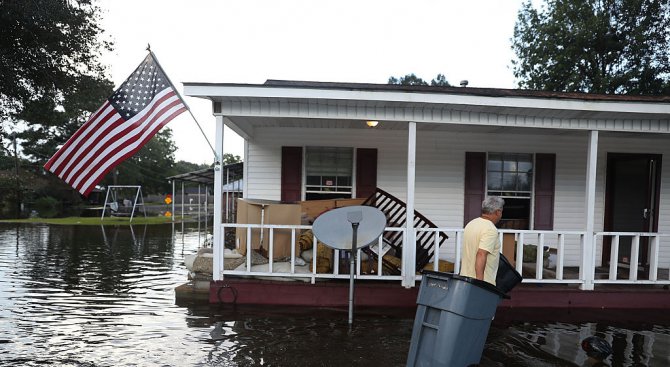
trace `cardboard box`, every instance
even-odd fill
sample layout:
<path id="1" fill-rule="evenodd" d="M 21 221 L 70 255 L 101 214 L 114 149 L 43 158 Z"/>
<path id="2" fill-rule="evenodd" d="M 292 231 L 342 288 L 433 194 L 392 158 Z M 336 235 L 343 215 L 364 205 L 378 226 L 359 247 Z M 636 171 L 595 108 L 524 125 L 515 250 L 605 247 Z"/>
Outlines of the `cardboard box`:
<path id="1" fill-rule="evenodd" d="M 246 199 L 240 198 L 237 202 L 237 224 L 260 224 L 267 225 L 271 224 L 292 225 L 301 225 L 301 206 L 298 204 L 284 204 L 276 201 L 253 199 Z M 276 259 L 291 257 L 291 229 L 273 229 L 273 258 Z M 270 229 L 264 228 L 261 233 L 261 228 L 251 228 L 251 249 L 258 249 L 262 247 L 262 253 L 267 257 L 269 253 L 270 239 Z M 238 248 L 238 252 L 245 255 L 247 248 L 247 228 L 237 228 L 236 233 L 236 243 Z M 293 245 L 296 249 L 295 255 L 299 257 L 298 239 L 300 235 L 300 231 L 296 229 L 295 241 Z"/>
<path id="2" fill-rule="evenodd" d="M 301 211 L 302 215 L 305 220 L 306 224 L 312 224 L 315 219 L 321 214 L 331 209 L 335 208 L 335 200 L 312 200 L 308 201 L 303 201 L 299 202 L 301 207 Z"/>
<path id="3" fill-rule="evenodd" d="M 316 200 L 303 201 L 299 202 L 302 211 L 302 215 L 305 220 L 305 224 L 310 224 L 321 214 L 331 209 L 348 206 L 356 205 L 360 205 L 366 200 L 362 198 L 355 198 L 353 199 L 338 199 Z"/>
<path id="4" fill-rule="evenodd" d="M 360 205 L 367 199 L 363 198 L 352 198 L 350 199 L 336 199 L 335 202 L 336 207 L 342 207 L 349 206 Z"/>
<path id="5" fill-rule="evenodd" d="M 516 242 L 514 233 L 503 233 L 502 250 L 503 255 L 506 257 L 512 266 L 515 266 Z"/>

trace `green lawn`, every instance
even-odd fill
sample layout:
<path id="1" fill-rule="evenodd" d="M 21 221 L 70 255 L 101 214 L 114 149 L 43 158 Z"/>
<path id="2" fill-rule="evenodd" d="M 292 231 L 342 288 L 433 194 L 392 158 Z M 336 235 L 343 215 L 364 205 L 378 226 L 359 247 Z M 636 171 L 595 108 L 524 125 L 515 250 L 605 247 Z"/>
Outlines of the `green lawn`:
<path id="1" fill-rule="evenodd" d="M 117 225 L 140 224 L 162 224 L 171 222 L 173 218 L 162 216 L 151 216 L 146 218 L 142 215 L 135 216 L 131 223 L 129 217 L 105 217 L 102 221 L 100 217 L 77 217 L 55 218 L 40 218 L 18 219 L 14 219 L 0 220 L 3 223 L 40 223 L 60 225 Z M 181 222 L 181 217 L 175 217 L 175 222 Z"/>

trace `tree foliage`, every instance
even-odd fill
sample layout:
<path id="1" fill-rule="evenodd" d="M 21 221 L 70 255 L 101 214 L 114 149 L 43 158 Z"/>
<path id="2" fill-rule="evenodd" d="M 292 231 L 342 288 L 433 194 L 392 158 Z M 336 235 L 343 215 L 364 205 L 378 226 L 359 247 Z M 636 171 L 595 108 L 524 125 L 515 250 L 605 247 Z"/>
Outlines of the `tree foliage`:
<path id="1" fill-rule="evenodd" d="M 98 62 L 102 49 L 111 49 L 110 43 L 100 41 L 99 8 L 92 4 L 92 0 L 2 0 L 0 6 L 0 117 L 6 118 L 8 114 L 19 113 L 28 102 L 43 99 L 51 99 L 57 104 L 62 100 L 64 92 L 81 84 L 81 76 L 102 78 L 104 67 Z"/>
<path id="2" fill-rule="evenodd" d="M 98 24 L 100 9 L 89 0 L 1 0 L 0 5 L 0 128 L 0 138 L 5 146 L 12 135 L 18 138 L 24 154 L 35 161 L 43 163 L 85 120 L 87 116 L 98 108 L 102 102 L 112 91 L 112 84 L 105 75 L 105 68 L 99 61 L 102 50 L 111 50 L 111 43 L 100 40 L 102 30 Z"/>
<path id="3" fill-rule="evenodd" d="M 27 125 L 25 129 L 15 134 L 22 142 L 23 154 L 40 163 L 46 162 L 55 152 L 58 146 L 63 145 L 87 119 L 90 114 L 102 105 L 103 101 L 114 91 L 111 81 L 88 76 L 82 76 L 77 80 L 77 85 L 63 92 L 63 99 L 59 107 L 52 98 L 44 97 L 27 102 L 24 108 L 17 116 L 20 120 L 26 121 Z"/>
<path id="4" fill-rule="evenodd" d="M 442 86 L 450 86 L 450 85 L 443 74 L 438 74 L 435 78 L 431 80 L 430 84 L 422 79 L 423 78 L 418 77 L 413 73 L 411 73 L 399 78 L 393 77 L 393 76 L 389 78 L 387 84 L 405 85 Z"/>
<path id="5" fill-rule="evenodd" d="M 22 146 L 22 155 L 41 165 L 52 156 L 60 145 L 64 144 L 87 119 L 113 92 L 113 85 L 106 75 L 106 68 L 100 61 L 101 53 L 112 48 L 112 44 L 102 39 L 103 32 L 99 25 L 101 10 L 92 0 L 0 0 L 0 127 L 5 127 L 0 133 L 4 147 L 10 139 L 16 138 Z M 131 184 L 144 186 L 147 192 L 167 191 L 169 185 L 164 178 L 174 174 L 174 144 L 171 130 L 166 128 L 161 131 L 136 154 L 121 164 L 103 180 L 103 184 Z"/>
<path id="6" fill-rule="evenodd" d="M 198 164 L 186 161 L 181 160 L 176 162 L 175 163 L 173 168 L 174 170 L 174 174 L 181 174 L 210 168 L 213 166 L 209 164 Z"/>
<path id="7" fill-rule="evenodd" d="M 222 157 L 222 164 L 225 165 L 241 162 L 242 160 L 240 156 L 239 155 L 235 155 L 231 153 L 224 153 Z"/>
<path id="8" fill-rule="evenodd" d="M 619 94 L 661 94 L 670 92 L 670 0 L 548 0 L 546 6 L 539 10 L 533 7 L 530 1 L 524 3 L 518 14 L 512 41 L 512 48 L 517 58 L 512 61 L 514 74 L 522 88 L 541 90 Z"/>

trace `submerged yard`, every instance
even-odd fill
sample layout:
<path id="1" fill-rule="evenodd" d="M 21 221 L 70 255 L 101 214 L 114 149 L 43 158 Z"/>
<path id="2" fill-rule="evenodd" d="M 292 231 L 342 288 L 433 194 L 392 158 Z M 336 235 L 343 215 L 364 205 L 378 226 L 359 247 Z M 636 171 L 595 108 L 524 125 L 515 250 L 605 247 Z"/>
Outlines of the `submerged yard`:
<path id="1" fill-rule="evenodd" d="M 346 310 L 297 307 L 235 307 L 197 303 L 175 304 L 174 288 L 186 280 L 185 255 L 195 253 L 205 236 L 197 230 L 197 223 L 119 226 L 87 226 L 2 223 L 0 227 L 0 335 L 0 364 L 11 366 L 64 365 L 71 366 L 120 366 L 131 365 L 154 366 L 306 366 L 404 366 L 409 348 L 413 313 L 393 314 L 378 310 L 358 310 L 353 328 L 348 327 Z M 602 312 L 580 314 L 566 310 L 521 315 L 498 313 L 488 336 L 481 366 L 538 366 L 583 366 L 588 361 L 578 342 L 588 335 L 600 335 L 614 346 L 615 352 L 606 362 L 611 366 L 647 365 L 669 365 L 670 323 L 645 317 L 625 323 L 619 314 L 611 317 Z"/>

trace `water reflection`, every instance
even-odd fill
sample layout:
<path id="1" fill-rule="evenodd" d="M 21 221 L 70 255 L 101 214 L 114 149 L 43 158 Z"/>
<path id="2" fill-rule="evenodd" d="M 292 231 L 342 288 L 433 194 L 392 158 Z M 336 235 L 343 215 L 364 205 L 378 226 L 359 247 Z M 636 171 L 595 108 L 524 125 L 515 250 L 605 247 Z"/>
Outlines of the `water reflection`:
<path id="1" fill-rule="evenodd" d="M 152 354 L 161 350 L 161 343 L 143 343 L 144 340 L 172 339 L 177 343 L 183 336 L 172 331 L 175 317 L 181 317 L 183 310 L 174 306 L 173 290 L 178 278 L 185 279 L 185 272 L 175 264 L 184 260 L 174 255 L 171 228 L 163 226 L 147 226 L 140 229 L 141 236 L 136 236 L 137 226 L 107 227 L 103 228 L 84 226 L 19 226 L 14 231 L 0 230 L 0 305 L 0 331 L 5 339 L 0 349 L 0 358 L 21 365 L 25 363 L 67 363 L 72 360 L 109 366 L 108 359 L 119 361 L 132 361 L 137 359 L 137 353 Z M 6 243 L 17 243 L 10 253 Z"/>
<path id="2" fill-rule="evenodd" d="M 384 315 L 368 310 L 357 310 L 354 327 L 349 329 L 346 310 L 291 308 L 277 309 L 190 304 L 175 305 L 174 288 L 186 280 L 187 272 L 183 265 L 184 255 L 196 252 L 203 236 L 196 224 L 140 226 L 61 226 L 0 224 L 0 365 L 22 366 L 53 365 L 76 366 L 364 366 L 405 366 L 413 322 L 413 312 L 397 315 Z M 637 323 L 633 325 L 614 325 L 604 322 L 519 322 L 499 316 L 492 327 L 484 354 L 482 366 L 576 366 L 589 365 L 578 343 L 587 336 L 598 335 L 611 343 L 616 353 L 606 362 L 613 366 L 647 365 L 658 366 L 669 365 L 670 329 L 658 323 Z"/>

